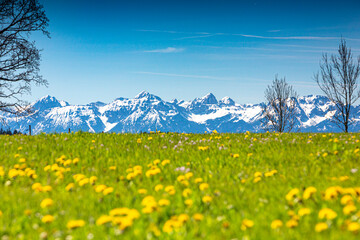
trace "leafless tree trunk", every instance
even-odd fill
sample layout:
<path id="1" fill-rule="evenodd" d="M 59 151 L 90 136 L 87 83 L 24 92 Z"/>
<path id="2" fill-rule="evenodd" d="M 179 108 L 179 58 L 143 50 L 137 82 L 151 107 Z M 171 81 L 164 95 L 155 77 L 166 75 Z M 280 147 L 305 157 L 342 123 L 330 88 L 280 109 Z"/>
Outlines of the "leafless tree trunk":
<path id="1" fill-rule="evenodd" d="M 0 110 L 15 113 L 19 113 L 19 111 L 23 111 L 25 102 L 20 99 L 23 94 L 30 93 L 32 84 L 43 85 L 47 85 L 47 81 L 39 74 L 40 58 L 40 50 L 35 47 L 35 42 L 29 40 L 31 33 L 40 32 L 49 37 L 49 33 L 46 29 L 48 25 L 48 19 L 45 14 L 43 7 L 37 0 L 0 0 Z"/>
<path id="2" fill-rule="evenodd" d="M 288 132 L 292 131 L 296 123 L 297 118 L 296 105 L 296 100 L 298 96 L 295 90 L 286 81 L 284 77 L 279 79 L 276 75 L 273 81 L 271 86 L 270 84 L 265 91 L 265 98 L 267 103 L 262 107 L 262 126 L 264 129 L 279 132 Z"/>
<path id="3" fill-rule="evenodd" d="M 360 56 L 354 62 L 351 49 L 347 47 L 346 42 L 343 38 L 339 45 L 337 56 L 334 54 L 329 57 L 325 53 L 320 64 L 320 72 L 315 74 L 314 78 L 320 88 L 329 99 L 331 101 L 336 105 L 336 111 L 333 116 L 332 121 L 345 132 L 349 132 L 349 127 L 353 121 L 353 117 L 351 113 L 352 105 L 360 98 L 360 92 L 358 89 L 358 79 L 360 71 Z"/>

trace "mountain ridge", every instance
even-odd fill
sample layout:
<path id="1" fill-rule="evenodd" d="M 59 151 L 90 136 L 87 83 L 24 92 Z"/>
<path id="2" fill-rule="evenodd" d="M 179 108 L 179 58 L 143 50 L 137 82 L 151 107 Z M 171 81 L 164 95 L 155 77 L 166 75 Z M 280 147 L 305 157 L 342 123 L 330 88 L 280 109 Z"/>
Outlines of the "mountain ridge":
<path id="1" fill-rule="evenodd" d="M 168 102 L 163 100 L 159 97 L 143 90 L 133 98 L 117 98 L 108 104 L 100 101 L 94 102 L 84 105 L 71 105 L 67 102 L 48 95 L 43 97 L 31 104 L 33 111 L 31 115 L 24 117 L 16 117 L 6 113 L 0 113 L 0 117 L 5 120 L 6 125 L 2 127 L 26 133 L 30 124 L 34 134 L 42 133 L 67 132 L 69 128 L 73 131 L 100 132 L 128 132 L 135 133 L 159 130 L 165 132 L 201 133 L 214 130 L 221 132 L 243 132 L 247 131 L 258 132 L 264 131 L 260 128 L 261 120 L 261 103 L 253 104 L 238 104 L 228 96 L 219 100 L 211 93 L 191 101 L 187 101 L 174 99 Z M 335 124 L 330 121 L 330 117 L 334 113 L 335 107 L 326 97 L 319 95 L 308 95 L 297 98 L 296 104 L 298 115 L 298 122 L 294 131 L 309 132 L 336 132 L 340 131 Z M 351 130 L 360 131 L 360 106 L 354 106 L 353 110 L 356 118 Z"/>

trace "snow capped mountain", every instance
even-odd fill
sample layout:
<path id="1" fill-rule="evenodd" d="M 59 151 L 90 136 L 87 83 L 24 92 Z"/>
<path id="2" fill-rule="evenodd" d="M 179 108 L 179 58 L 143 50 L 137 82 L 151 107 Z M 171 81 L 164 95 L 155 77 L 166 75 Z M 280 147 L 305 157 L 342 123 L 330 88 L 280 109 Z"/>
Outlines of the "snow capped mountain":
<path id="1" fill-rule="evenodd" d="M 159 97 L 144 91 L 132 98 L 118 98 L 110 103 L 95 102 L 84 105 L 71 105 L 64 101 L 59 101 L 55 97 L 45 96 L 32 104 L 33 112 L 29 117 L 16 117 L 6 113 L 0 113 L 0 118 L 4 119 L 6 123 L 2 127 L 6 129 L 17 130 L 26 133 L 30 124 L 34 133 L 67 132 L 69 128 L 73 131 L 102 132 L 146 132 L 158 130 L 165 132 L 184 132 L 201 133 L 215 129 L 220 132 L 237 132 L 252 131 L 257 132 L 262 131 L 260 126 L 261 120 L 261 104 L 238 104 L 229 97 L 225 97 L 218 101 L 214 95 L 210 93 L 201 98 L 197 98 L 192 101 L 179 100 L 175 99 L 169 102 L 163 100 Z M 330 120 L 335 111 L 335 106 L 325 96 L 310 95 L 298 98 L 296 104 L 298 115 L 298 123 L 295 130 L 306 132 L 310 131 L 315 132 L 340 131 Z M 353 111 L 357 119 L 351 130 L 355 131 L 360 130 L 360 106 L 356 106 Z"/>

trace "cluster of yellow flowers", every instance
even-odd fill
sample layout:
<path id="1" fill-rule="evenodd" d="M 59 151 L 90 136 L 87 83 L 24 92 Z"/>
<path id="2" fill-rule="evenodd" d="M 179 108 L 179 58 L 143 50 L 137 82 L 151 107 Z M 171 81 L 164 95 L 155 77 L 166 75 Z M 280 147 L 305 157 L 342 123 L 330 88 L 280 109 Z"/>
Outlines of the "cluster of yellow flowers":
<path id="1" fill-rule="evenodd" d="M 333 203 L 340 199 L 339 203 L 344 206 L 343 209 L 343 214 L 342 218 L 345 219 L 344 223 L 342 227 L 351 232 L 358 232 L 360 229 L 360 225 L 358 221 L 353 221 L 360 218 L 360 211 L 356 212 L 357 208 L 354 202 L 360 202 L 360 187 L 350 188 L 345 188 L 338 186 L 330 186 L 322 194 L 321 199 L 328 202 Z M 294 207 L 297 205 L 303 205 L 307 203 L 304 201 L 311 199 L 315 201 L 318 199 L 315 195 L 317 191 L 316 187 L 310 186 L 304 190 L 302 194 L 298 188 L 291 189 L 285 197 L 290 207 Z M 318 212 L 318 218 L 321 220 L 326 220 L 326 222 L 320 222 L 315 225 L 315 232 L 321 232 L 327 230 L 331 225 L 331 221 L 338 217 L 338 213 L 331 208 L 325 207 Z M 287 227 L 292 228 L 298 226 L 301 217 L 308 215 L 312 212 L 309 208 L 303 207 L 298 210 L 298 215 L 293 211 L 289 211 L 288 213 L 291 218 L 286 224 Z M 283 226 L 281 220 L 274 220 L 271 225 L 273 229 L 281 227 Z"/>

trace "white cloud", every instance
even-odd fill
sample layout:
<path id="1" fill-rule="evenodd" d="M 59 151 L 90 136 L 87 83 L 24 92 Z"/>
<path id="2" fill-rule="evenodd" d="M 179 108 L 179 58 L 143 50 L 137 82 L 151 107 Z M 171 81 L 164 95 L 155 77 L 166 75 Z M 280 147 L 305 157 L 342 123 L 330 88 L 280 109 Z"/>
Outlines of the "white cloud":
<path id="1" fill-rule="evenodd" d="M 161 49 L 147 50 L 143 52 L 150 53 L 176 53 L 184 51 L 184 48 L 180 48 L 168 47 L 169 48 Z"/>

